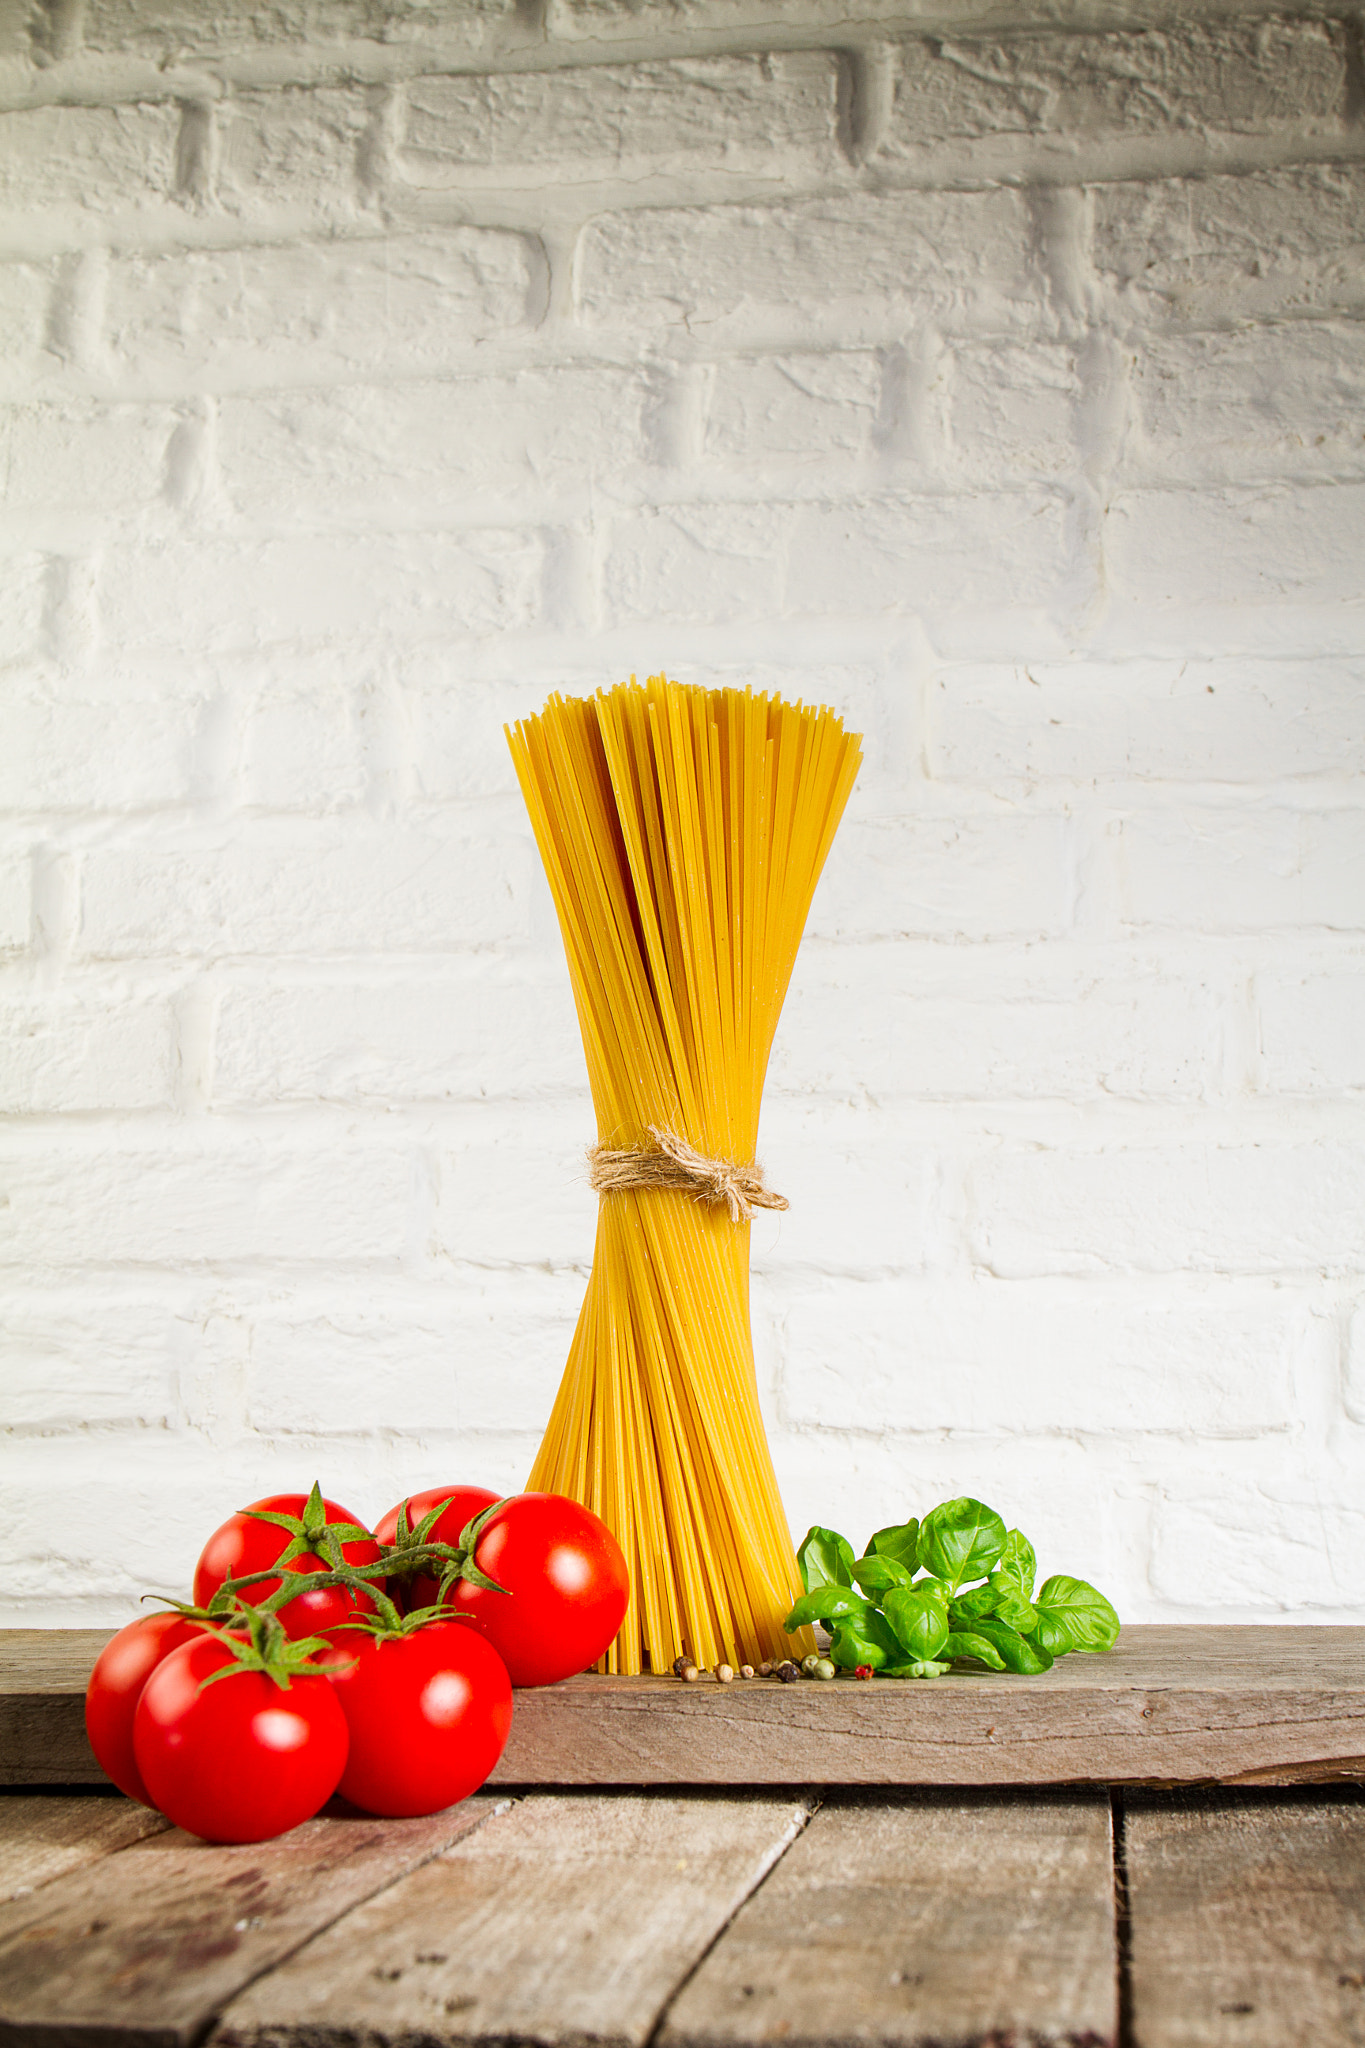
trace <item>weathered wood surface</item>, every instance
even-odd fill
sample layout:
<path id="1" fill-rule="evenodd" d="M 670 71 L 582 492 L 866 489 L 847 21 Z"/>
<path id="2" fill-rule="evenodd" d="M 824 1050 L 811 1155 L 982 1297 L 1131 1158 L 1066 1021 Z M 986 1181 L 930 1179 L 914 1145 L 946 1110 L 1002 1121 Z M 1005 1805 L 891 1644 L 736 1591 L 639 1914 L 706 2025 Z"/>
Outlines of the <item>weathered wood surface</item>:
<path id="1" fill-rule="evenodd" d="M 968 2048 L 968 2044 L 1111 2044 L 1118 2024 L 1109 1802 L 1094 1793 L 1047 1795 L 922 1794 L 869 1800 L 846 1794 L 824 1808 L 683 1989 L 663 2029 L 660 2048 L 750 2048 L 780 2040 L 785 2048 L 841 2043 Z"/>
<path id="2" fill-rule="evenodd" d="M 673 1678 L 575 1678 L 560 1686 L 517 1693 L 511 1740 L 492 1782 L 499 1785 L 891 1785 L 1291 1783 L 1365 1779 L 1365 1627 L 1133 1627 L 1107 1657 L 1068 1657 L 1039 1679 L 981 1674 L 933 1681 L 780 1685 L 777 1681 L 684 1686 Z M 0 1783 L 87 1783 L 101 1780 L 84 1735 L 81 1698 L 85 1674 L 106 1637 L 102 1632 L 0 1631 Z"/>
<path id="3" fill-rule="evenodd" d="M 120 1796 L 58 1796 L 0 1799 L 0 1903 L 27 1897 L 44 1885 L 168 1828 L 163 1817 Z"/>
<path id="4" fill-rule="evenodd" d="M 226 2012 L 214 2048 L 345 2048 L 360 2036 L 369 2044 L 507 2039 L 559 2048 L 590 2041 L 604 2048 L 643 2048 L 672 1992 L 806 1822 L 810 1804 L 789 1799 L 596 1795 L 531 1797 L 358 1910 L 244 1993 Z"/>
<path id="5" fill-rule="evenodd" d="M 1259 1802 L 1220 1794 L 1194 1810 L 1155 1806 L 1128 1808 L 1125 1824 L 1134 2038 L 1144 2048 L 1341 2048 L 1365 2044 L 1365 1807 L 1351 1799 Z"/>
<path id="6" fill-rule="evenodd" d="M 125 2042 L 141 2048 L 189 2048 L 239 1989 L 366 1898 L 398 1879 L 486 1820 L 498 1802 L 483 1795 L 443 1814 L 405 1822 L 325 1815 L 268 1843 L 216 1848 L 170 1829 L 0 1907 L 0 2043 L 17 2048 L 107 2048 Z"/>

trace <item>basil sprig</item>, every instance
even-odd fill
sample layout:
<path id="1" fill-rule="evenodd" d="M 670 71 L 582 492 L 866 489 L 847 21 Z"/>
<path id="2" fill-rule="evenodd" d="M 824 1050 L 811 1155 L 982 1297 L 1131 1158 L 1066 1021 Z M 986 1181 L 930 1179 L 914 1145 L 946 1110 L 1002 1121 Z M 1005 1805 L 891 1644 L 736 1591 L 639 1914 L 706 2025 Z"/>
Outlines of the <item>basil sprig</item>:
<path id="1" fill-rule="evenodd" d="M 1046 1672 L 1057 1657 L 1074 1651 L 1097 1654 L 1114 1646 L 1120 1622 L 1110 1602 L 1085 1580 L 1056 1574 L 1035 1591 L 1036 1557 L 1027 1539 L 981 1501 L 962 1497 L 939 1504 L 923 1518 L 877 1530 L 860 1559 L 842 1534 L 818 1525 L 811 1529 L 796 1554 L 806 1590 L 784 1622 L 789 1633 L 818 1621 L 831 1632 L 830 1659 L 843 1669 L 869 1668 L 883 1676 L 925 1678 L 941 1675 L 957 1663 L 1028 1675 Z"/>

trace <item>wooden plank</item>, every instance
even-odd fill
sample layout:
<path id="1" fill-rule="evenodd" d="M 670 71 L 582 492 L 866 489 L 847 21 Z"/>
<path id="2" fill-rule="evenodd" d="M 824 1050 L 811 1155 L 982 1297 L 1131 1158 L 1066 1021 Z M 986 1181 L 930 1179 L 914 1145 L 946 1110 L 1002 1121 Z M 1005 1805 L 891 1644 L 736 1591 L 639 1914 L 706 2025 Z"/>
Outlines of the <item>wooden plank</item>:
<path id="1" fill-rule="evenodd" d="M 77 1796 L 13 1795 L 0 1799 L 0 1903 L 29 1896 L 45 1884 L 166 1829 L 164 1817 L 121 1796 Z"/>
<path id="2" fill-rule="evenodd" d="M 671 1677 L 630 1679 L 583 1676 L 554 1687 L 517 1693 L 512 1737 L 491 1783 L 504 1786 L 881 1784 L 886 1785 L 1293 1783 L 1365 1780 L 1365 1627 L 1133 1627 L 1107 1657 L 1068 1657 L 1039 1679 L 981 1674 L 933 1681 L 780 1685 L 776 1680 L 686 1686 Z M 101 1632 L 73 1632 L 65 1645 L 50 1632 L 0 1633 L 0 1782 L 98 1783 L 80 1720 L 84 1674 L 106 1638 Z"/>
<path id="3" fill-rule="evenodd" d="M 510 2040 L 549 2044 L 592 2042 L 603 2048 L 643 2048 L 671 1994 L 703 1950 L 804 1825 L 810 1805 L 790 1799 L 585 1795 L 534 1797 L 356 1912 L 241 1996 L 224 2017 L 214 2048 L 328 2048 L 328 2044 Z"/>
<path id="4" fill-rule="evenodd" d="M 1101 2048 L 1117 2039 L 1118 2003 L 1108 1802 L 1092 1792 L 1044 1796 L 941 1793 L 861 1799 L 846 1795 L 823 1808 L 759 1893 L 748 1903 L 679 1996 L 661 2034 L 661 2048 L 755 2048 L 778 2040 L 787 2048 L 857 2042 L 896 2048 L 968 2048 L 1012 2042 Z"/>
<path id="5" fill-rule="evenodd" d="M 1212 1794 L 1196 1808 L 1130 1807 L 1125 1816 L 1125 1854 L 1131 1942 L 1130 1978 L 1135 2040 L 1145 2048 L 1334 2048 L 1365 2043 L 1365 1807 L 1350 1799 L 1320 1797 L 1309 1803 Z"/>
<path id="6" fill-rule="evenodd" d="M 188 2048 L 238 1990 L 346 1911 L 412 1870 L 486 1819 L 498 1802 L 482 1795 L 438 1816 L 399 1822 L 327 1815 L 264 1844 L 215 1847 L 171 1829 L 0 1908 L 0 2044 L 21 2048 Z"/>

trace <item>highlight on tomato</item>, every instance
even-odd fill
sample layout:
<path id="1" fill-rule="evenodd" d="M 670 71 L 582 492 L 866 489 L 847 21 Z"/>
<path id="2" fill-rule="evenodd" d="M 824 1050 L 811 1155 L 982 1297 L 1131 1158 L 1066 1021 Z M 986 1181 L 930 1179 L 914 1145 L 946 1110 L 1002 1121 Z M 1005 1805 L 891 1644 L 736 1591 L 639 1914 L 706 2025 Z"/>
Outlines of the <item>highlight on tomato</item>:
<path id="1" fill-rule="evenodd" d="M 385 1817 L 411 1817 L 439 1811 L 468 1796 L 484 1783 L 503 1753 L 512 1722 L 512 1690 L 507 1671 L 496 1651 L 473 1629 L 430 1608 L 419 1615 L 349 1625 L 336 1633 L 339 1658 L 330 1677 L 349 1729 L 349 1756 L 337 1789 L 340 1795 L 365 1811 Z"/>
<path id="2" fill-rule="evenodd" d="M 133 1721 L 136 1765 L 156 1807 L 176 1825 L 213 1843 L 265 1841 L 313 1817 L 335 1792 L 346 1762 L 350 1742 L 346 1720 L 326 1672 L 311 1661 L 316 1652 L 331 1650 L 325 1639 L 291 1640 L 272 1614 L 257 1608 L 244 1616 L 245 1632 L 204 1633 L 169 1653 L 155 1668 L 142 1689 Z"/>
<path id="3" fill-rule="evenodd" d="M 500 1654 L 514 1687 L 546 1686 L 588 1668 L 605 1652 L 619 1630 L 629 1599 L 629 1571 L 619 1544 L 599 1516 L 566 1496 L 525 1492 L 505 1499 L 483 1513 L 464 1530 L 441 1580 L 423 1575 L 414 1579 L 408 1601 L 413 1609 L 440 1602 L 465 1616 Z"/>
<path id="4" fill-rule="evenodd" d="M 297 1575 L 302 1583 L 299 1592 L 278 1609 L 286 1635 L 302 1638 L 340 1625 L 355 1613 L 372 1611 L 372 1603 L 361 1581 L 310 1585 L 306 1581 L 323 1574 L 377 1564 L 382 1554 L 371 1533 L 346 1509 L 323 1497 L 316 1483 L 309 1495 L 283 1494 L 266 1497 L 229 1518 L 209 1537 L 196 1567 L 193 1585 L 194 1605 L 204 1609 L 230 1578 L 243 1599 L 253 1604 L 268 1600 L 288 1584 L 285 1574 Z"/>
<path id="5" fill-rule="evenodd" d="M 86 1689 L 85 1723 L 92 1750 L 100 1767 L 123 1793 L 147 1806 L 155 1805 L 136 1764 L 133 1742 L 133 1722 L 138 1699 L 150 1675 L 167 1655 L 204 1633 L 203 1625 L 174 1611 L 143 1615 L 116 1633 L 98 1656 Z"/>

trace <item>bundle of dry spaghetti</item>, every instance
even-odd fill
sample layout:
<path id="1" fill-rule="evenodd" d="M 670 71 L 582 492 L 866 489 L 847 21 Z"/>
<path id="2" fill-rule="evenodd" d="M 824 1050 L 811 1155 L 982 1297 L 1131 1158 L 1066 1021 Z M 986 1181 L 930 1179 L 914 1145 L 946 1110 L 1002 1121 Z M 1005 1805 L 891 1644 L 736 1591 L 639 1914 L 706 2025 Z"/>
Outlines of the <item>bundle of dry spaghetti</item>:
<path id="1" fill-rule="evenodd" d="M 761 1096 L 770 1049 L 810 902 L 860 763 L 858 743 L 834 714 L 750 693 L 684 687 L 658 676 L 579 699 L 552 696 L 544 710 L 507 733 L 560 921 L 580 1021 L 598 1127 L 593 1176 L 601 1197 L 592 1275 L 553 1412 L 528 1486 L 570 1495 L 600 1514 L 619 1539 L 631 1570 L 632 1601 L 606 1667 L 614 1671 L 664 1670 L 680 1651 L 707 1665 L 790 1653 L 781 1622 L 801 1586 L 758 1406 L 748 1308 L 749 1216 L 754 1205 L 780 1206 L 753 1163 Z"/>

